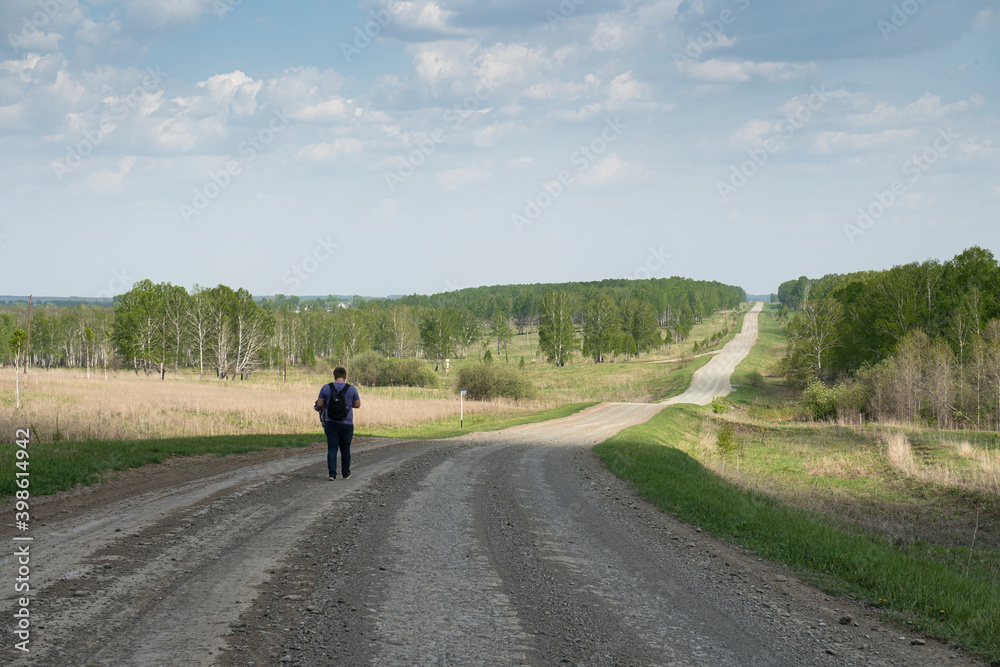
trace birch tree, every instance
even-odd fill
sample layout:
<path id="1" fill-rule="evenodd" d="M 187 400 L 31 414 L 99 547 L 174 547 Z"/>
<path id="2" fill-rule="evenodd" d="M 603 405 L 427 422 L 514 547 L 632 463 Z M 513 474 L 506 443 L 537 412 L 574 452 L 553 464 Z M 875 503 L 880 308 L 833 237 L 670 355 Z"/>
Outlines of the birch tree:
<path id="1" fill-rule="evenodd" d="M 573 352 L 579 349 L 579 343 L 572 320 L 572 304 L 570 295 L 566 292 L 560 290 L 551 292 L 542 297 L 539 303 L 539 344 L 542 352 L 550 363 L 554 363 L 559 367 L 563 367 L 572 360 Z"/>

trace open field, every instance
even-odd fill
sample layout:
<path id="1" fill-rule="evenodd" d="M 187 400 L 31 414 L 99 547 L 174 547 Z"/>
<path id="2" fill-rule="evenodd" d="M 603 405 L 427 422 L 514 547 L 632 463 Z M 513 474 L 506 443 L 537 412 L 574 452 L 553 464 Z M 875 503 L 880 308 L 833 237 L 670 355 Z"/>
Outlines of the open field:
<path id="1" fill-rule="evenodd" d="M 160 382 L 157 378 L 118 372 L 105 382 L 103 375 L 93 375 L 89 381 L 81 371 L 55 370 L 32 370 L 22 384 L 22 410 L 13 409 L 13 389 L 6 389 L 0 411 L 0 426 L 7 442 L 12 441 L 14 430 L 30 425 L 39 441 L 135 440 L 193 436 L 260 434 L 320 433 L 321 429 L 312 405 L 320 388 L 329 378 L 292 375 L 286 384 L 262 376 L 246 382 L 226 382 L 183 376 Z M 408 427 L 421 423 L 459 416 L 459 399 L 443 391 L 403 388 L 362 388 L 363 407 L 355 415 L 358 432 Z M 517 416 L 553 407 L 556 402 L 543 400 L 527 403 L 465 401 L 467 415 Z M 13 387 L 12 371 L 4 368 L 0 373 L 4 388 Z"/>

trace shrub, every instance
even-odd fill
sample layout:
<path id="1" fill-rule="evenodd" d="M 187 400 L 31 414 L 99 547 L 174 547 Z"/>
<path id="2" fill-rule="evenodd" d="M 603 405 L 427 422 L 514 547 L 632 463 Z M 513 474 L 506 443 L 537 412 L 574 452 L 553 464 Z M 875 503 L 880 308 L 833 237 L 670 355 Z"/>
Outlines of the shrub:
<path id="1" fill-rule="evenodd" d="M 757 370 L 752 370 L 747 373 L 747 383 L 753 387 L 760 389 L 765 386 L 765 380 L 763 374 Z"/>
<path id="2" fill-rule="evenodd" d="M 518 370 L 502 364 L 493 363 L 462 366 L 458 371 L 457 391 L 466 390 L 469 398 L 473 400 L 488 400 L 496 398 L 508 398 L 516 400 L 525 400 L 535 398 L 537 390 L 527 377 Z"/>
<path id="3" fill-rule="evenodd" d="M 415 358 L 386 358 L 374 352 L 366 352 L 355 357 L 352 361 L 350 373 L 350 379 L 359 385 L 372 387 L 381 386 L 409 386 L 434 388 L 438 386 L 438 378 L 426 362 Z"/>
<path id="4" fill-rule="evenodd" d="M 803 404 L 807 409 L 810 415 L 814 420 L 819 421 L 830 419 L 837 415 L 837 391 L 818 381 L 813 381 L 806 388 L 803 394 Z"/>
<path id="5" fill-rule="evenodd" d="M 732 424 L 724 423 L 720 429 L 717 437 L 716 446 L 724 462 L 728 462 L 735 459 L 737 463 L 742 456 L 745 444 L 736 432 Z"/>

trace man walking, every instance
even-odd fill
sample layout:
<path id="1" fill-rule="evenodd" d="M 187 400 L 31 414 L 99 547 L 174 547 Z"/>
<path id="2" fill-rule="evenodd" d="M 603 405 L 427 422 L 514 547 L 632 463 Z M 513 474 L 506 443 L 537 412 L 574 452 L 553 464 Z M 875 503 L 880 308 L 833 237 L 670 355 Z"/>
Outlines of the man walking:
<path id="1" fill-rule="evenodd" d="M 341 366 L 334 369 L 334 382 L 323 386 L 316 402 L 316 409 L 320 411 L 323 418 L 323 424 L 328 444 L 328 453 L 327 458 L 330 481 L 336 480 L 337 462 L 337 452 L 340 451 L 341 461 L 341 473 L 344 480 L 351 476 L 351 455 L 350 448 L 353 436 L 353 410 L 361 406 L 359 393 L 355 387 L 347 383 L 347 370 Z"/>

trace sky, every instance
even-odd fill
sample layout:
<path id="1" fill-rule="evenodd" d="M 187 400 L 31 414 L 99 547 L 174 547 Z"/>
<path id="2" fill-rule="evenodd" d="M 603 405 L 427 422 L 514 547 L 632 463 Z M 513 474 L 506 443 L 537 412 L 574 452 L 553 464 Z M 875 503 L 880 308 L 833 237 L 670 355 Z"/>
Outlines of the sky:
<path id="1" fill-rule="evenodd" d="M 143 278 L 183 285 L 245 287 L 255 294 L 428 294 L 481 285 L 681 276 L 739 285 L 751 293 L 771 293 L 785 280 L 950 257 L 975 244 L 1000 253 L 997 211 L 1000 200 L 1000 4 L 995 0 L 394 0 L 330 1 L 323 0 L 2 0 L 0 21 L 0 294 L 110 297 Z"/>

